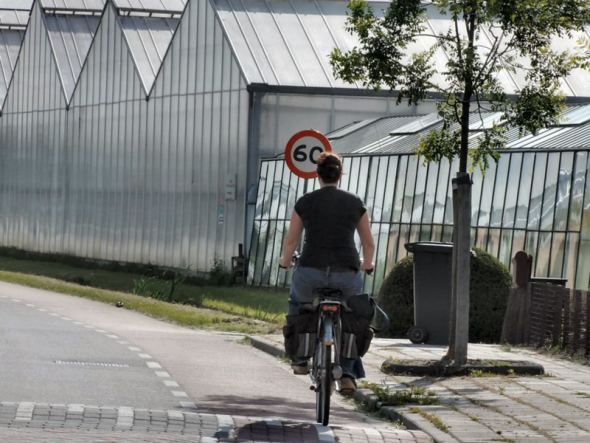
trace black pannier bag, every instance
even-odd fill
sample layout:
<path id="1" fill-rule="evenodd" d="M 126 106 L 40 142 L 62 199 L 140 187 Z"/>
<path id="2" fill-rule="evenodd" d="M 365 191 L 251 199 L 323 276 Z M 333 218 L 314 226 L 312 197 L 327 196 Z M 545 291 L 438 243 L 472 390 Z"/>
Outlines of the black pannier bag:
<path id="1" fill-rule="evenodd" d="M 342 327 L 343 332 L 342 357 L 347 358 L 356 358 L 364 356 L 369 349 L 374 333 L 371 327 L 371 322 L 375 314 L 375 303 L 372 297 L 367 294 L 362 294 L 347 298 L 346 303 L 350 311 L 344 310 L 341 311 Z"/>
<path id="2" fill-rule="evenodd" d="M 286 315 L 286 324 L 283 328 L 284 342 L 285 351 L 288 357 L 294 360 L 301 359 L 306 359 L 312 357 L 315 351 L 318 322 L 318 313 L 315 309 L 314 311 L 304 312 L 297 315 Z"/>

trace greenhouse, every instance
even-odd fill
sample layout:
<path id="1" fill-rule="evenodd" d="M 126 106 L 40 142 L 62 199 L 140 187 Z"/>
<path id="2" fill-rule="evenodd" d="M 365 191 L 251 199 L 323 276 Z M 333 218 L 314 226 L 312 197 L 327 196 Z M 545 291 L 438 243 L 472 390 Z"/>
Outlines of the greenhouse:
<path id="1" fill-rule="evenodd" d="M 472 239 L 474 245 L 487 251 L 509 266 L 515 253 L 523 249 L 534 257 L 533 276 L 567 278 L 569 287 L 588 289 L 590 274 L 590 105 L 572 107 L 562 116 L 560 125 L 542 131 L 538 134 L 521 137 L 517 130 L 509 130 L 506 148 L 497 163 L 492 162 L 484 176 L 478 169 L 473 172 L 472 213 Z M 427 164 L 414 153 L 421 135 L 441 124 L 435 113 L 419 117 L 395 117 L 363 121 L 328 134 L 336 151 L 344 153 L 344 174 L 341 187 L 360 195 L 367 205 L 377 246 L 375 276 L 365 278 L 366 290 L 376 291 L 384 277 L 396 262 L 407 254 L 404 244 L 417 241 L 451 241 L 453 229 L 451 179 L 458 166 L 447 161 Z M 289 281 L 288 275 L 277 267 L 280 248 L 296 198 L 318 186 L 317 181 L 300 179 L 290 173 L 283 159 L 272 158 L 262 161 L 251 261 L 250 275 L 254 284 L 281 285 Z M 474 140 L 482 134 L 481 129 L 502 116 L 491 113 L 486 115 L 473 115 L 470 131 Z"/>
<path id="2" fill-rule="evenodd" d="M 316 185 L 291 178 L 279 157 L 291 134 L 311 127 L 329 135 L 337 151 L 346 155 L 347 174 L 344 186 L 366 197 L 379 241 L 377 276 L 366 284 L 377 287 L 387 269 L 405 253 L 403 243 L 418 238 L 449 239 L 451 232 L 448 192 L 451 164 L 426 165 L 413 154 L 418 135 L 439 122 L 434 115 L 436 96 L 418 106 L 398 105 L 394 94 L 365 90 L 361 84 L 346 84 L 333 76 L 328 54 L 336 47 L 347 51 L 357 42 L 346 30 L 346 0 L 0 0 L 0 246 L 42 253 L 63 254 L 95 260 L 151 264 L 206 273 L 219 261 L 228 266 L 241 247 L 249 257 L 249 282 L 271 286 L 287 281 L 275 268 L 280 240 L 296 196 Z M 581 257 L 588 253 L 588 222 L 584 214 L 588 139 L 583 137 L 585 108 L 581 104 L 590 103 L 590 72 L 578 70 L 563 81 L 562 89 L 577 117 L 536 137 L 519 138 L 515 132 L 499 164 L 484 177 L 474 176 L 474 241 L 506 261 L 522 245 L 536 256 L 536 275 L 563 275 L 580 287 L 587 287 L 588 269 Z M 434 32 L 443 32 L 451 22 L 429 4 L 427 22 Z M 504 70 L 498 74 L 507 93 L 516 93 L 524 78 Z M 492 124 L 499 116 L 489 114 L 484 122 L 474 122 L 473 135 L 477 137 L 477 125 Z M 430 47 L 427 38 L 416 42 L 416 49 Z M 439 50 L 436 64 L 443 66 L 446 55 Z M 371 2 L 377 12 L 389 3 Z M 555 45 L 569 45 L 571 40 L 559 40 Z M 518 180 L 518 193 L 511 192 Z"/>

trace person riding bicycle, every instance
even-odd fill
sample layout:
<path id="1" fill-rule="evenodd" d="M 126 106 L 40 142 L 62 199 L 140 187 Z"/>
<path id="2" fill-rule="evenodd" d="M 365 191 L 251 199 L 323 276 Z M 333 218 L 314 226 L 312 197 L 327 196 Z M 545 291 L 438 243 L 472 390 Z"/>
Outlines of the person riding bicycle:
<path id="1" fill-rule="evenodd" d="M 296 202 L 284 244 L 279 266 L 287 269 L 292 263 L 292 258 L 304 229 L 305 233 L 303 249 L 297 265 L 293 273 L 289 301 L 289 315 L 297 315 L 300 303 L 311 303 L 315 297 L 314 289 L 328 287 L 341 290 L 344 298 L 361 294 L 363 283 L 361 272 L 369 272 L 374 268 L 373 258 L 375 247 L 366 208 L 361 198 L 352 193 L 339 189 L 338 184 L 342 175 L 342 161 L 336 153 L 323 152 L 318 158 L 317 167 L 320 189 L 304 195 Z M 355 380 L 365 376 L 361 359 L 342 359 L 343 376 L 340 380 L 340 393 L 347 395 L 354 393 L 356 386 Z M 307 360 L 292 360 L 292 367 L 295 374 L 307 374 L 309 370 Z M 361 262 L 354 240 L 355 231 L 359 233 L 364 259 Z"/>

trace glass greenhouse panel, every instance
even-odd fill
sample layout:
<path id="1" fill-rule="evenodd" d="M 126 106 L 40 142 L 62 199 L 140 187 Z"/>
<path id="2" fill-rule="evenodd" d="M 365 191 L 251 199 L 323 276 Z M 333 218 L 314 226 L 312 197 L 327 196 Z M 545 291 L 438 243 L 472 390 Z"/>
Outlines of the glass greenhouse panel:
<path id="1" fill-rule="evenodd" d="M 439 163 L 428 163 L 428 168 L 426 174 L 427 179 L 424 198 L 423 211 L 421 219 L 421 223 L 432 223 L 434 214 L 434 209 L 436 202 L 436 188 L 438 183 Z"/>
<path id="2" fill-rule="evenodd" d="M 532 185 L 532 181 L 535 164 L 535 154 L 524 154 L 518 193 L 518 200 L 515 223 L 514 227 L 522 229 L 527 228 L 528 220 L 528 214 L 529 210 Z"/>
<path id="3" fill-rule="evenodd" d="M 572 231 L 579 231 L 581 227 L 584 196 L 584 191 L 587 177 L 586 176 L 586 167 L 588 159 L 588 154 L 585 152 L 577 152 L 575 156 L 575 170 L 573 179 L 568 229 Z"/>
<path id="4" fill-rule="evenodd" d="M 412 211 L 415 193 L 418 164 L 418 159 L 415 155 L 408 159 L 408 167 L 406 176 L 402 212 L 402 223 L 409 223 L 412 219 Z"/>
<path id="5" fill-rule="evenodd" d="M 545 184 L 543 196 L 543 201 L 541 217 L 541 230 L 553 230 L 553 225 L 555 208 L 557 191 L 557 184 L 560 166 L 560 154 L 550 154 L 548 157 L 548 161 L 545 179 Z"/>
<path id="6" fill-rule="evenodd" d="M 529 213 L 527 226 L 529 230 L 535 230 L 539 229 L 540 223 L 543 200 L 543 193 L 545 189 L 546 168 L 547 162 L 547 154 L 538 154 L 535 159 L 535 164 L 529 206 Z"/>
<path id="7" fill-rule="evenodd" d="M 397 169 L 399 157 L 393 157 L 389 157 L 387 173 L 384 175 L 380 175 L 378 185 L 381 186 L 385 189 L 382 218 L 383 222 L 391 222 L 393 211 L 393 199 L 394 197 L 397 179 Z"/>
<path id="8" fill-rule="evenodd" d="M 555 220 L 553 229 L 556 231 L 566 231 L 568 228 L 568 217 L 570 200 L 571 196 L 572 176 L 574 157 L 574 153 L 562 153 L 561 158 L 561 162 L 558 173 L 557 189 L 555 211 Z"/>
<path id="9" fill-rule="evenodd" d="M 561 278 L 564 274 L 563 270 L 565 257 L 566 237 L 566 233 L 553 233 L 552 243 L 550 247 L 550 268 L 548 274 L 549 277 Z"/>
<path id="10" fill-rule="evenodd" d="M 518 196 L 523 156 L 522 154 L 517 153 L 510 155 L 510 167 L 506 187 L 504 209 L 502 226 L 505 228 L 514 228 L 517 209 Z"/>
<path id="11" fill-rule="evenodd" d="M 405 185 L 407 174 L 408 156 L 402 156 L 398 161 L 399 166 L 398 169 L 398 173 L 396 179 L 395 193 L 393 207 L 392 222 L 397 223 L 401 222 L 405 189 Z"/>
<path id="12" fill-rule="evenodd" d="M 433 213 L 433 223 L 442 224 L 444 220 L 445 207 L 448 195 L 447 193 L 448 187 L 448 183 L 450 179 L 449 170 L 450 166 L 448 158 L 443 158 L 439 164 L 438 181 L 436 189 L 435 205 Z"/>
<path id="13" fill-rule="evenodd" d="M 505 202 L 506 200 L 506 193 L 508 176 L 508 172 L 510 164 L 510 156 L 501 156 L 497 164 L 497 170 L 494 190 L 493 193 L 493 199 L 490 224 L 491 227 L 502 227 L 502 222 Z"/>

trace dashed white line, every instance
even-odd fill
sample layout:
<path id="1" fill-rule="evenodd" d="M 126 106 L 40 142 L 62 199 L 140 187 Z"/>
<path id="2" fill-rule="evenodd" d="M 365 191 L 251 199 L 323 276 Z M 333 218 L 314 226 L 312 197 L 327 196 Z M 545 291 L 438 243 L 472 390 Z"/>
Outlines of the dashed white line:
<path id="1" fill-rule="evenodd" d="M 55 317 L 59 316 L 59 314 L 55 313 L 49 313 L 50 316 L 54 316 Z"/>
<path id="2" fill-rule="evenodd" d="M 107 333 L 107 331 L 100 329 L 96 329 L 96 332 L 102 333 L 104 333 L 102 334 Z"/>
<path id="3" fill-rule="evenodd" d="M 176 381 L 170 380 L 164 380 L 163 383 L 168 387 L 179 387 L 179 385 Z"/>
<path id="4" fill-rule="evenodd" d="M 124 340 L 119 341 L 117 342 L 122 345 L 126 345 L 130 343 L 129 342 Z"/>
<path id="5" fill-rule="evenodd" d="M 195 403 L 194 402 L 180 401 L 179 403 L 182 408 L 192 409 L 196 409 L 197 407 Z"/>
<path id="6" fill-rule="evenodd" d="M 152 357 L 148 354 L 143 353 L 139 353 L 138 355 L 140 358 L 147 359 L 151 359 Z"/>
<path id="7" fill-rule="evenodd" d="M 162 368 L 160 364 L 156 362 L 152 361 L 145 362 L 147 363 L 148 368 L 154 369 L 158 369 Z"/>
<path id="8" fill-rule="evenodd" d="M 71 321 L 71 318 L 63 316 L 64 317 L 61 317 L 62 320 L 67 321 Z"/>
<path id="9" fill-rule="evenodd" d="M 119 337 L 113 334 L 109 334 L 106 336 L 112 339 L 118 339 Z"/>
<path id="10" fill-rule="evenodd" d="M 18 299 L 12 299 L 13 302 L 17 303 L 21 303 L 22 301 Z"/>
<path id="11" fill-rule="evenodd" d="M 168 372 L 164 371 L 155 371 L 156 376 L 163 378 L 170 378 L 170 374 Z"/>
<path id="12" fill-rule="evenodd" d="M 77 325 L 82 325 L 82 323 L 77 321 L 75 321 L 74 324 Z"/>
<path id="13" fill-rule="evenodd" d="M 29 304 L 31 303 L 25 305 L 28 307 L 35 307 L 35 305 L 33 304 Z"/>
<path id="14" fill-rule="evenodd" d="M 127 348 L 131 351 L 135 352 L 139 352 L 142 350 L 138 347 L 132 346 L 130 346 Z"/>
<path id="15" fill-rule="evenodd" d="M 83 324 L 84 328 L 90 329 L 94 329 L 94 326 L 90 325 L 84 325 Z"/>
<path id="16" fill-rule="evenodd" d="M 171 391 L 173 396 L 177 397 L 188 398 L 188 396 L 186 392 L 182 391 Z"/>
<path id="17" fill-rule="evenodd" d="M 38 308 L 37 310 L 41 312 L 47 312 L 47 310 L 43 308 Z"/>

